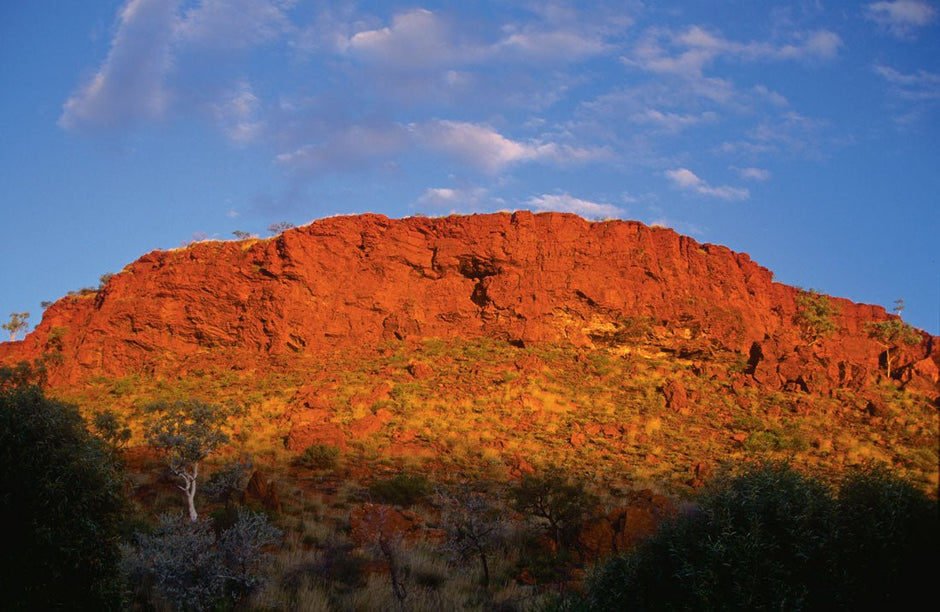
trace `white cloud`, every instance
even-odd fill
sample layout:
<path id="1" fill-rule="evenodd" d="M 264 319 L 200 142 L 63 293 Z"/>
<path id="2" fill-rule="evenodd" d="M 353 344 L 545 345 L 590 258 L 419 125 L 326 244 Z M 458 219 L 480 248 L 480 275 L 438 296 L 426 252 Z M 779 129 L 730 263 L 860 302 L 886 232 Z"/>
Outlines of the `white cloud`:
<path id="1" fill-rule="evenodd" d="M 595 219 L 616 218 L 624 216 L 624 211 L 614 205 L 583 200 L 565 193 L 563 194 L 548 194 L 532 197 L 526 201 L 526 206 L 535 210 L 565 212 L 571 212 L 586 218 Z"/>
<path id="2" fill-rule="evenodd" d="M 194 46 L 207 46 L 227 50 L 251 46 L 270 41 L 292 28 L 284 10 L 293 5 L 293 0 L 204 0 L 180 16 L 180 0 L 128 0 L 119 12 L 117 29 L 106 58 L 90 81 L 79 89 L 65 102 L 59 125 L 66 129 L 127 127 L 166 116 L 171 107 L 202 111 L 207 105 L 213 117 L 219 121 L 221 115 L 232 118 L 239 113 L 238 106 L 248 103 L 252 94 L 243 92 L 234 100 L 215 80 L 195 73 L 190 65 Z M 260 125 L 255 122 L 220 120 L 225 133 L 235 142 L 244 143 L 253 138 Z M 213 100 L 221 94 L 225 99 Z"/>
<path id="3" fill-rule="evenodd" d="M 922 70 L 912 73 L 903 73 L 893 68 L 879 64 L 874 67 L 874 71 L 894 87 L 894 91 L 899 97 L 913 101 L 930 100 L 940 99 L 940 73 L 933 73 Z"/>
<path id="4" fill-rule="evenodd" d="M 420 196 L 415 204 L 416 209 L 438 214 L 443 213 L 449 214 L 478 212 L 489 209 L 494 205 L 499 206 L 504 204 L 503 199 L 491 197 L 487 189 L 475 186 L 467 186 L 455 188 L 429 188 Z"/>
<path id="5" fill-rule="evenodd" d="M 769 180 L 772 175 L 769 170 L 753 167 L 747 167 L 741 168 L 735 167 L 734 169 L 742 179 L 753 181 L 763 182 Z"/>
<path id="6" fill-rule="evenodd" d="M 633 114 L 630 118 L 633 122 L 641 124 L 648 124 L 657 126 L 668 132 L 675 133 L 687 127 L 705 122 L 711 122 L 717 120 L 717 114 L 713 112 L 709 111 L 698 114 L 682 114 L 669 112 L 665 112 L 655 109 L 646 109 L 645 111 Z"/>
<path id="7" fill-rule="evenodd" d="M 727 186 L 712 186 L 685 167 L 672 170 L 666 171 L 665 176 L 673 182 L 681 190 L 693 192 L 703 196 L 712 197 L 728 201 L 735 201 L 748 199 L 750 195 L 749 189 Z"/>
<path id="8" fill-rule="evenodd" d="M 829 125 L 827 122 L 802 115 L 793 111 L 787 111 L 777 117 L 765 119 L 747 131 L 744 138 L 736 141 L 727 141 L 719 145 L 716 150 L 725 153 L 742 155 L 753 158 L 771 154 L 787 153 L 797 155 L 805 159 L 819 159 L 824 157 L 823 145 L 832 144 L 836 141 L 825 133 Z"/>
<path id="9" fill-rule="evenodd" d="M 842 44 L 841 38 L 829 30 L 798 31 L 791 34 L 790 41 L 783 43 L 759 42 L 755 41 L 744 43 L 728 40 L 699 26 L 692 26 L 682 32 L 675 32 L 664 29 L 649 29 L 631 54 L 623 58 L 625 64 L 638 66 L 644 70 L 659 74 L 668 74 L 690 78 L 702 78 L 704 69 L 720 57 L 726 57 L 740 61 L 782 60 L 828 60 L 836 56 Z"/>
<path id="10" fill-rule="evenodd" d="M 940 73 L 929 72 L 922 69 L 912 73 L 904 73 L 888 66 L 877 64 L 874 68 L 875 73 L 882 77 L 889 85 L 889 92 L 893 99 L 892 104 L 897 112 L 893 120 L 900 126 L 905 126 L 916 123 L 940 103 Z"/>
<path id="11" fill-rule="evenodd" d="M 769 89 L 763 85 L 758 85 L 753 88 L 753 92 L 758 96 L 770 102 L 774 105 L 780 107 L 785 107 L 789 105 L 789 102 L 786 97 L 775 91 Z"/>
<path id="12" fill-rule="evenodd" d="M 305 145 L 291 152 L 279 154 L 276 159 L 278 163 L 287 168 L 296 175 L 316 175 L 333 170 L 351 170 L 393 155 L 408 145 L 407 133 L 396 124 L 380 124 L 378 125 L 353 125 L 329 135 L 321 143 Z"/>
<path id="13" fill-rule="evenodd" d="M 894 36 L 900 38 L 910 38 L 918 28 L 924 27 L 933 22 L 936 16 L 936 10 L 926 2 L 922 0 L 896 0 L 871 3 L 866 6 L 866 16 Z"/>
<path id="14" fill-rule="evenodd" d="M 406 71 L 442 67 L 474 65 L 495 61 L 510 62 L 527 61 L 561 63 L 577 62 L 610 50 L 599 31 L 583 32 L 573 28 L 562 27 L 546 30 L 533 27 L 522 28 L 507 26 L 507 33 L 499 39 L 491 41 L 473 40 L 462 34 L 461 29 L 439 14 L 426 9 L 415 9 L 392 16 L 391 24 L 385 27 L 362 30 L 348 38 L 346 49 L 352 55 L 397 71 Z"/>
<path id="15" fill-rule="evenodd" d="M 291 0 L 202 0 L 198 6 L 187 11 L 178 26 L 177 34 L 183 41 L 197 43 L 218 48 L 241 48 L 261 44 L 272 40 L 293 29 L 289 19 L 284 12 L 295 3 Z"/>
<path id="16" fill-rule="evenodd" d="M 589 37 L 577 32 L 572 31 L 557 30 L 555 31 L 533 31 L 513 33 L 498 43 L 495 49 L 509 54 L 516 59 L 523 58 L 569 63 L 580 61 L 589 57 L 601 54 L 609 50 L 609 46 L 599 37 Z"/>
<path id="17" fill-rule="evenodd" d="M 172 65 L 170 49 L 176 21 L 177 0 L 129 0 L 120 11 L 117 31 L 105 60 L 92 78 L 65 102 L 58 124 L 65 129 L 124 127 L 163 116 L 172 98 L 165 82 Z"/>
<path id="18" fill-rule="evenodd" d="M 569 145 L 534 140 L 523 142 L 511 140 L 488 126 L 452 121 L 438 120 L 422 124 L 414 124 L 410 127 L 420 142 L 428 147 L 446 152 L 485 171 L 495 173 L 512 164 L 532 161 L 549 162 L 561 164 L 586 162 L 606 157 L 610 154 L 606 150 L 574 147 Z"/>
<path id="19" fill-rule="evenodd" d="M 257 139 L 264 129 L 264 122 L 257 118 L 260 107 L 260 101 L 254 93 L 249 82 L 243 81 L 238 83 L 235 87 L 223 101 L 210 105 L 210 109 L 221 128 L 233 143 L 242 145 L 247 144 Z"/>
<path id="20" fill-rule="evenodd" d="M 393 69 L 410 70 L 439 66 L 451 63 L 466 61 L 471 51 L 461 49 L 454 44 L 450 26 L 436 14 L 426 9 L 416 9 L 411 11 L 395 15 L 390 26 L 382 28 L 361 31 L 349 37 L 347 49 L 350 54 Z"/>

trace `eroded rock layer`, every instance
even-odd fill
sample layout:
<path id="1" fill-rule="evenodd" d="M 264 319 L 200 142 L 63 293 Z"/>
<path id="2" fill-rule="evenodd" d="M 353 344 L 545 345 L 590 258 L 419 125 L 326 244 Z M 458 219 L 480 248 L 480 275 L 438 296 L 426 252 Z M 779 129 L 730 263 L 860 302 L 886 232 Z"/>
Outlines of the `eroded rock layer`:
<path id="1" fill-rule="evenodd" d="M 881 307 L 831 298 L 838 309 L 836 334 L 810 341 L 795 323 L 798 289 L 771 281 L 773 273 L 726 247 L 700 243 L 672 231 L 628 221 L 589 222 L 570 214 L 519 213 L 393 220 L 379 215 L 332 217 L 262 240 L 197 243 L 183 249 L 151 252 L 111 277 L 99 291 L 60 299 L 45 312 L 41 325 L 23 341 L 0 345 L 0 363 L 48 357 L 52 381 L 77 382 L 95 375 L 118 376 L 129 373 L 179 373 L 204 362 L 254 368 L 297 357 L 326 355 L 340 348 L 369 348 L 394 340 L 487 336 L 519 344 L 562 342 L 582 346 L 614 341 L 641 322 L 656 332 L 687 339 L 699 349 L 709 345 L 738 351 L 748 359 L 747 374 L 763 385 L 782 388 L 796 386 L 820 393 L 837 386 L 865 386 L 878 371 L 886 348 L 866 335 L 866 324 L 890 318 Z M 937 338 L 923 333 L 921 344 L 895 350 L 896 376 L 908 384 L 936 389 L 939 358 Z"/>

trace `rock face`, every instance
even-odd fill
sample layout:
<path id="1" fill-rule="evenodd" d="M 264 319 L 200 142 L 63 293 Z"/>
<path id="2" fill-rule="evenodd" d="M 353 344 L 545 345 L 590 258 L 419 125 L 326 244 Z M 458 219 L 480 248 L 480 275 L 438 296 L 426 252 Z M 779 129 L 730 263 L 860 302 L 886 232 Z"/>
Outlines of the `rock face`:
<path id="1" fill-rule="evenodd" d="M 839 309 L 837 334 L 809 345 L 794 323 L 798 289 L 773 282 L 771 272 L 726 247 L 700 243 L 669 230 L 627 221 L 589 222 L 570 214 L 519 212 L 461 217 L 391 219 L 377 215 L 330 217 L 265 240 L 196 243 L 180 250 L 150 252 L 115 275 L 97 293 L 63 298 L 48 309 L 39 327 L 22 342 L 0 344 L 0 364 L 48 356 L 52 382 L 77 383 L 93 375 L 119 376 L 130 373 L 177 374 L 206 364 L 257 367 L 287 359 L 326 355 L 335 349 L 373 347 L 387 341 L 440 337 L 490 336 L 521 345 L 544 342 L 566 342 L 585 346 L 612 340 L 639 322 L 748 355 L 747 375 L 772 388 L 799 387 L 821 392 L 836 386 L 864 385 L 878 370 L 884 348 L 866 337 L 864 324 L 889 318 L 883 308 L 831 298 Z M 910 384 L 935 386 L 940 355 L 936 338 L 923 333 L 921 344 L 892 355 L 899 377 Z"/>

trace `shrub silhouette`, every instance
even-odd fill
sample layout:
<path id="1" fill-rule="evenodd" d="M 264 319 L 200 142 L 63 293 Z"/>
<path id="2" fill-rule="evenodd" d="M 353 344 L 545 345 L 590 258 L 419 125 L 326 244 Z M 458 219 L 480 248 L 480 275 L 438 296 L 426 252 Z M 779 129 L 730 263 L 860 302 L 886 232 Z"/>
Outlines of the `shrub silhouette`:
<path id="1" fill-rule="evenodd" d="M 662 526 L 657 534 L 626 556 L 614 558 L 598 569 L 590 580 L 585 597 L 569 606 L 575 609 L 604 610 L 860 609 L 903 609 L 932 594 L 930 577 L 936 573 L 937 505 L 913 487 L 881 472 L 861 472 L 848 477 L 837 496 L 819 481 L 803 475 L 787 465 L 756 466 L 738 477 L 718 479 L 709 486 L 694 508 Z"/>
<path id="2" fill-rule="evenodd" d="M 413 505 L 424 498 L 429 489 L 428 480 L 422 475 L 403 472 L 390 478 L 373 482 L 368 488 L 371 498 L 378 503 L 405 507 Z"/>
<path id="3" fill-rule="evenodd" d="M 10 386 L 0 392 L 0 508 L 6 524 L 0 556 L 0 610 L 91 609 L 116 609 L 120 606 L 121 586 L 119 575 L 119 533 L 126 508 L 119 478 L 100 441 L 87 432 L 77 409 L 45 397 L 37 386 Z"/>

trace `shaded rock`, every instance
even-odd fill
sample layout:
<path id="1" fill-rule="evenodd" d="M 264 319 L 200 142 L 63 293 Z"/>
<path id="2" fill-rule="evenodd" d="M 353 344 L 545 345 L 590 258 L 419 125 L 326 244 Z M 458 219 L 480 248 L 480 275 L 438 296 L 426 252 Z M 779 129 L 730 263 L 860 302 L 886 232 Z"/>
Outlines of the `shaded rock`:
<path id="1" fill-rule="evenodd" d="M 675 505 L 667 498 L 648 490 L 634 491 L 628 496 L 627 503 L 622 507 L 613 509 L 606 515 L 589 522 L 582 530 L 579 537 L 579 542 L 588 560 L 599 559 L 613 554 L 626 552 L 633 548 L 639 541 L 653 534 L 661 521 L 676 513 Z"/>
<path id="2" fill-rule="evenodd" d="M 277 489 L 276 483 L 268 481 L 261 471 L 257 470 L 253 473 L 247 484 L 245 489 L 242 494 L 242 503 L 246 505 L 259 504 L 269 511 L 277 512 L 281 512 L 282 508 Z"/>
<path id="3" fill-rule="evenodd" d="M 677 380 L 668 380 L 663 386 L 662 390 L 665 400 L 667 408 L 681 414 L 687 414 L 689 399 L 685 387 Z"/>
<path id="4" fill-rule="evenodd" d="M 422 380 L 430 378 L 434 375 L 434 370 L 428 364 L 421 362 L 415 362 L 407 365 L 407 370 L 412 377 L 417 380 Z"/>
<path id="5" fill-rule="evenodd" d="M 398 510 L 390 506 L 371 503 L 366 503 L 350 511 L 350 538 L 356 545 L 361 546 L 377 542 L 383 538 L 391 541 L 414 540 L 421 534 L 422 522 L 417 515 L 409 511 Z"/>

